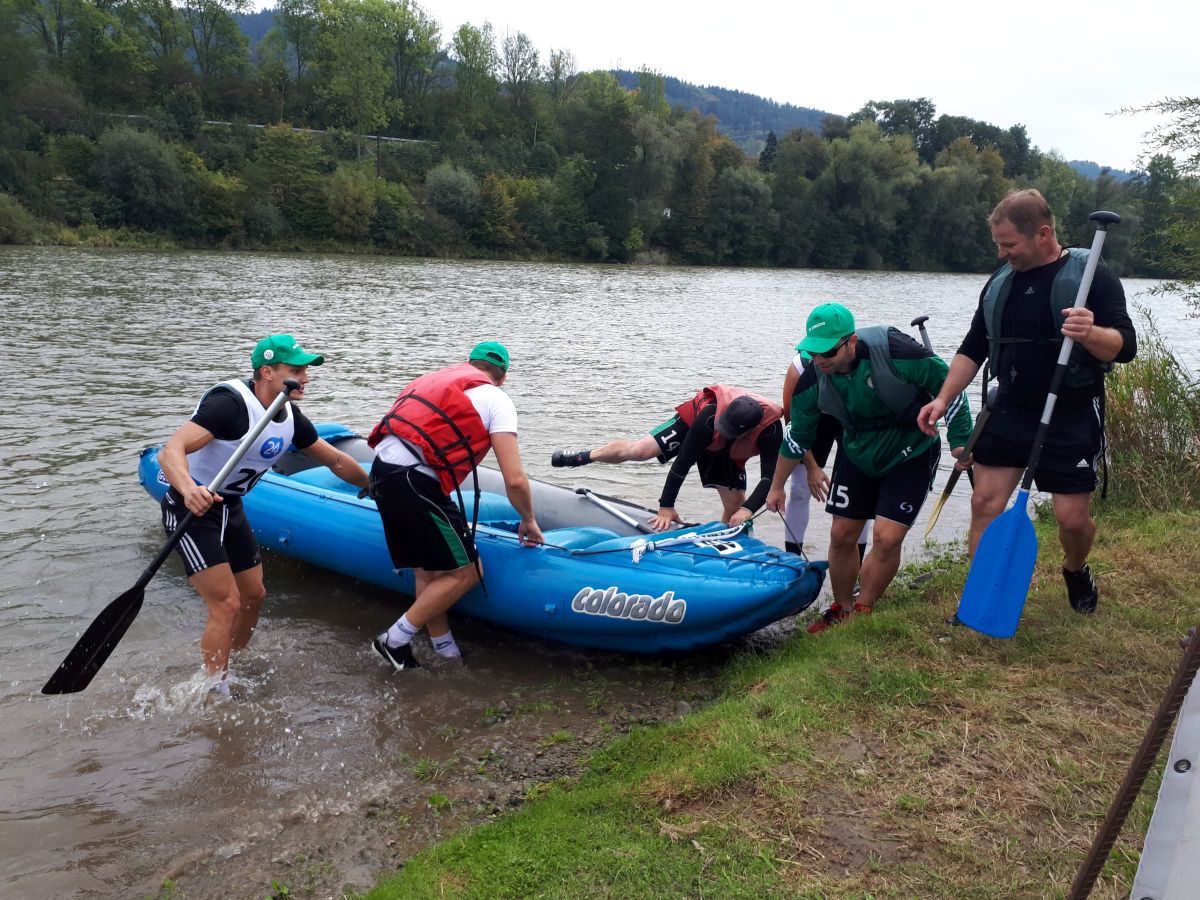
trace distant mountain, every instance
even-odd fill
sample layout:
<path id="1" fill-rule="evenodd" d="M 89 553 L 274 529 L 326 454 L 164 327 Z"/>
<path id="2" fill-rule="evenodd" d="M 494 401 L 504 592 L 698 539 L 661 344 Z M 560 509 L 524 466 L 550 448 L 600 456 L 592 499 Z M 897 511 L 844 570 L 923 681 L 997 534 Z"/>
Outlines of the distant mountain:
<path id="1" fill-rule="evenodd" d="M 234 13 L 233 17 L 240 29 L 247 37 L 250 45 L 252 58 L 257 59 L 256 46 L 274 24 L 275 9 L 265 9 L 258 12 L 250 13 Z"/>
<path id="2" fill-rule="evenodd" d="M 815 109 L 780 103 L 755 95 L 736 90 L 714 86 L 699 86 L 664 75 L 665 98 L 669 105 L 687 110 L 695 108 L 703 115 L 715 115 L 718 120 L 718 130 L 729 137 L 749 153 L 756 154 L 762 150 L 768 132 L 773 130 L 778 137 L 800 127 L 820 134 L 822 120 L 831 113 Z M 611 70 L 619 83 L 627 89 L 637 88 L 640 74 L 627 70 Z"/>
<path id="3" fill-rule="evenodd" d="M 1138 173 L 1106 167 L 1102 167 L 1097 163 L 1092 161 L 1070 160 L 1066 164 L 1076 172 L 1092 180 L 1096 180 L 1100 175 L 1102 168 L 1108 168 L 1109 174 L 1118 182 L 1125 182 L 1134 177 Z"/>

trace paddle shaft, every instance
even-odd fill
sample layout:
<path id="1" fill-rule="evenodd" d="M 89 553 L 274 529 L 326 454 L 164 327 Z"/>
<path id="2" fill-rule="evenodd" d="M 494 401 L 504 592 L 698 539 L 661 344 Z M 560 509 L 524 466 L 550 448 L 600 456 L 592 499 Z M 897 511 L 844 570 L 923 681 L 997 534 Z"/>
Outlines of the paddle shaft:
<path id="1" fill-rule="evenodd" d="M 144 588 L 181 540 L 195 516 L 190 510 L 133 586 L 105 607 L 85 631 L 40 691 L 45 694 L 75 693 L 86 688 L 124 635 L 140 610 L 144 597 Z M 292 379 L 286 379 L 282 390 L 242 440 L 229 459 L 208 486 L 211 492 L 216 493 L 241 461 L 252 445 L 286 401 L 291 392 L 300 390 L 300 384 Z"/>
<path id="2" fill-rule="evenodd" d="M 919 328 L 922 343 L 926 350 L 933 354 L 933 348 L 932 343 L 924 323 L 929 320 L 929 316 L 924 315 L 915 318 L 909 325 Z"/>
<path id="3" fill-rule="evenodd" d="M 961 461 L 969 458 L 978 439 L 984 430 L 989 419 L 994 405 L 998 389 L 994 387 L 989 390 L 984 407 L 980 412 L 977 418 L 973 429 L 959 459 Z M 959 478 L 963 471 L 955 465 L 932 512 L 924 534 L 926 538 L 935 524 L 946 501 L 953 491 Z"/>
<path id="4" fill-rule="evenodd" d="M 1027 492 L 1031 487 L 1041 455 L 1047 431 L 1056 405 L 1057 397 L 1068 367 L 1068 360 L 1075 343 L 1073 339 L 1065 336 L 1059 355 L 1033 445 L 1029 463 L 1020 486 Z M 1109 224 L 1120 219 L 1114 213 L 1098 212 L 1089 217 L 1098 222 L 1085 268 L 1073 306 L 1076 310 L 1085 305 L 1099 260 Z"/>
<path id="5" fill-rule="evenodd" d="M 633 518 L 617 507 L 603 499 L 587 488 L 577 488 L 576 492 L 606 511 L 615 516 L 631 527 L 643 533 L 653 533 L 653 529 L 645 523 Z"/>
<path id="6" fill-rule="evenodd" d="M 1067 896 L 1069 900 L 1084 900 L 1089 894 L 1104 865 L 1128 814 L 1149 772 L 1152 767 L 1200 666 L 1200 629 L 1196 629 L 1187 645 L 1187 649 L 1143 738 L 1142 744 L 1131 762 L 1124 780 L 1099 830 Z"/>

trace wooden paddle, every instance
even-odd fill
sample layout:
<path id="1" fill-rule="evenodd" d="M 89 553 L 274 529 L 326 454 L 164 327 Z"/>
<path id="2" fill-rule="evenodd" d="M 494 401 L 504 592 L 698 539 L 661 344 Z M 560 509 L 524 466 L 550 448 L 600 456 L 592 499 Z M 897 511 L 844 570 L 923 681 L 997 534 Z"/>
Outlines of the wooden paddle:
<path id="1" fill-rule="evenodd" d="M 972 431 L 959 459 L 964 460 L 969 458 L 978 439 L 985 427 L 990 416 L 998 390 L 995 386 L 988 391 L 983 410 L 979 413 Z M 942 509 L 952 492 L 963 470 L 955 466 L 952 471 L 935 506 L 932 511 L 923 536 L 927 538 L 939 517 Z"/>
<path id="2" fill-rule="evenodd" d="M 154 559 L 132 587 L 106 606 L 86 630 L 40 691 L 44 694 L 62 694 L 79 692 L 86 688 L 120 641 L 136 617 L 143 603 L 145 587 L 182 538 L 195 515 L 189 511 Z M 211 492 L 216 493 L 249 450 L 251 446 L 285 402 L 291 392 L 300 390 L 300 383 L 292 379 L 286 379 L 282 390 L 247 434 L 208 487 Z"/>
<path id="3" fill-rule="evenodd" d="M 1037 555 L 1036 535 L 1027 510 L 1029 494 L 1074 341 L 1065 337 L 1058 359 L 1033 445 L 1029 462 L 1013 505 L 989 524 L 982 535 L 971 566 L 957 612 L 958 619 L 965 625 L 992 637 L 1007 638 L 1015 634 L 1028 592 Z M 1098 225 L 1073 308 L 1085 306 L 1109 224 L 1120 223 L 1120 216 L 1110 211 L 1096 211 L 1088 217 Z"/>

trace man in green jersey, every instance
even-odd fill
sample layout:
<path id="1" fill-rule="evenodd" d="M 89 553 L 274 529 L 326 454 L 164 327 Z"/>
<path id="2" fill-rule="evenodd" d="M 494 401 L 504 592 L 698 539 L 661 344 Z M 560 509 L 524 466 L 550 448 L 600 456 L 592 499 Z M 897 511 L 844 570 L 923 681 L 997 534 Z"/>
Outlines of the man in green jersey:
<path id="1" fill-rule="evenodd" d="M 882 325 L 856 330 L 854 316 L 844 305 L 829 303 L 816 307 L 807 319 L 806 334 L 798 349 L 811 355 L 813 363 L 801 376 L 791 402 L 790 420 L 766 506 L 781 512 L 785 510 L 784 488 L 788 477 L 801 461 L 811 469 L 817 465 L 810 452 L 822 413 L 835 417 L 843 424 L 843 440 L 826 493 L 826 509 L 833 517 L 829 550 L 830 580 L 835 602 L 808 630 L 814 634 L 856 613 L 869 613 L 898 570 L 903 539 L 918 515 L 940 460 L 940 438 L 924 434 L 917 426 L 916 414 L 941 388 L 949 369 L 945 362 L 897 329 Z M 971 431 L 971 418 L 965 395 L 960 393 L 946 414 L 950 443 L 957 457 Z M 872 547 L 860 566 L 857 542 L 866 520 L 875 520 Z M 851 598 L 856 579 L 861 586 L 857 602 Z"/>

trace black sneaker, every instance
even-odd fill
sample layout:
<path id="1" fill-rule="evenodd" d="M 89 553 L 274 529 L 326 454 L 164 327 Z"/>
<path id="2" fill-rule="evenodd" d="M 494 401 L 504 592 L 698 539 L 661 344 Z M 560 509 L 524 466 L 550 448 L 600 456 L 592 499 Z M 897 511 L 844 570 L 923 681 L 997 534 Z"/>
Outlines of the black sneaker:
<path id="1" fill-rule="evenodd" d="M 1098 602 L 1098 588 L 1091 574 L 1089 565 L 1085 563 L 1082 569 L 1077 572 L 1073 572 L 1063 569 L 1063 576 L 1067 586 L 1069 602 L 1075 611 L 1082 614 L 1091 614 L 1095 612 Z"/>
<path id="2" fill-rule="evenodd" d="M 557 450 L 552 453 L 551 465 L 554 467 L 578 467 L 588 464 L 590 461 L 587 450 L 582 450 L 568 453 L 562 450 Z"/>
<path id="3" fill-rule="evenodd" d="M 372 645 L 375 651 L 393 667 L 394 671 L 400 671 L 406 669 L 418 668 L 419 664 L 416 660 L 410 645 L 406 644 L 399 647 L 391 647 L 386 642 L 387 632 L 382 632 L 374 639 Z"/>

